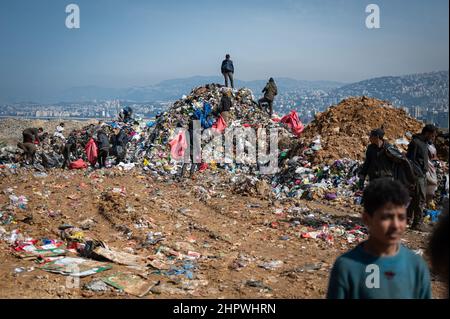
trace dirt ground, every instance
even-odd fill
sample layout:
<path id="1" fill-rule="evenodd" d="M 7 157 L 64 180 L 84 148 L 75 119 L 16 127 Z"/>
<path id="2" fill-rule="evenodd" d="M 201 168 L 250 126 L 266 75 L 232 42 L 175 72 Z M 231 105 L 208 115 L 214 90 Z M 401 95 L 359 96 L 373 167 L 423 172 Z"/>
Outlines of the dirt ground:
<path id="1" fill-rule="evenodd" d="M 293 207 L 307 207 L 338 216 L 357 217 L 360 211 L 354 206 L 347 207 L 320 202 L 312 202 L 296 200 L 276 201 L 247 197 L 232 193 L 223 181 L 227 178 L 220 173 L 196 175 L 196 180 L 186 180 L 179 182 L 136 170 L 123 172 L 116 169 L 100 170 L 90 174 L 85 171 L 64 171 L 57 169 L 50 171 L 47 177 L 37 177 L 33 171 L 20 171 L 16 174 L 10 174 L 6 168 L 0 170 L 0 210 L 10 202 L 7 189 L 11 188 L 16 196 L 25 195 L 29 201 L 26 210 L 15 208 L 15 223 L 1 226 L 9 232 L 17 228 L 23 235 L 35 238 L 60 239 L 58 227 L 63 224 L 78 226 L 87 219 L 92 219 L 90 229 L 83 231 L 84 237 L 101 240 L 111 248 L 149 258 L 162 246 L 185 252 L 189 249 L 202 255 L 196 260 L 192 278 L 188 279 L 185 275 L 169 276 L 154 269 L 136 270 L 110 262 L 112 269 L 90 276 L 82 278 L 80 288 L 66 288 L 67 277 L 41 270 L 36 262 L 24 260 L 15 256 L 6 241 L 0 241 L 0 298 L 136 298 L 131 295 L 110 287 L 104 293 L 83 289 L 84 284 L 118 271 L 134 272 L 143 276 L 154 286 L 144 298 L 324 298 L 330 269 L 335 259 L 341 254 L 357 244 L 338 239 L 332 245 L 320 239 L 307 239 L 299 237 L 299 229 L 286 222 L 284 212 Z M 408 231 L 403 243 L 414 250 L 426 248 L 428 234 Z M 165 240 L 153 245 L 142 245 L 150 231 L 163 233 Z M 433 277 L 432 287 L 434 298 L 444 298 L 446 293 L 444 284 Z M 261 268 L 261 264 L 272 261 L 283 261 L 272 269 Z M 18 273 L 14 270 L 19 267 L 33 270 Z"/>

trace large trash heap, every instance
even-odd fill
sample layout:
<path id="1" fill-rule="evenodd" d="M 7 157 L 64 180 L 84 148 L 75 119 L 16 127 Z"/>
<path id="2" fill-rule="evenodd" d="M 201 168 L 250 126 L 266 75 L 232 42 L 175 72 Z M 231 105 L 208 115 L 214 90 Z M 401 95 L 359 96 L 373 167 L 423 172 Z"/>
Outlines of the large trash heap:
<path id="1" fill-rule="evenodd" d="M 322 113 L 317 114 L 313 122 L 306 126 L 300 136 L 295 134 L 290 126 L 284 123 L 276 115 L 272 118 L 255 101 L 252 91 L 246 88 L 231 91 L 233 105 L 228 126 L 230 128 L 278 128 L 279 172 L 271 175 L 261 175 L 257 163 L 241 161 L 243 163 L 203 163 L 200 168 L 200 174 L 206 174 L 220 170 L 227 176 L 227 181 L 235 192 L 251 196 L 260 196 L 278 198 L 294 197 L 313 200 L 324 199 L 331 201 L 347 200 L 359 203 L 361 199 L 356 187 L 358 180 L 358 171 L 369 142 L 368 134 L 372 129 L 382 127 L 386 134 L 386 140 L 404 152 L 413 135 L 421 130 L 424 124 L 407 115 L 404 110 L 393 107 L 389 102 L 363 96 L 346 99 Z M 96 138 L 96 132 L 101 128 L 110 134 L 115 127 L 129 128 L 129 139 L 125 161 L 117 164 L 118 169 L 125 170 L 139 168 L 159 178 L 169 178 L 176 177 L 180 170 L 182 163 L 178 160 L 172 158 L 169 142 L 175 138 L 179 127 L 187 128 L 190 118 L 201 120 L 202 128 L 209 128 L 218 120 L 217 108 L 224 93 L 230 89 L 218 84 L 209 84 L 194 89 L 186 96 L 177 101 L 165 112 L 157 116 L 155 121 L 148 122 L 136 118 L 132 123 L 108 122 L 96 125 L 91 124 L 76 132 L 81 140 L 79 154 L 83 159 L 87 160 L 84 148 L 90 138 Z M 34 168 L 45 174 L 46 169 L 60 167 L 63 160 L 60 150 L 65 141 L 50 135 L 40 144 Z M 18 168 L 16 147 L 4 146 L 0 151 L 0 163 L 11 169 Z M 440 162 L 437 166 L 442 186 L 439 191 L 444 187 L 447 167 Z M 438 149 L 438 153 L 448 154 L 448 141 L 443 150 Z M 111 167 L 115 157 L 110 156 L 107 166 Z M 203 137 L 202 147 L 211 140 Z"/>
<path id="2" fill-rule="evenodd" d="M 276 207 L 276 201 L 289 203 L 291 199 L 319 202 L 339 208 L 346 207 L 358 213 L 362 194 L 358 187 L 358 173 L 368 141 L 368 131 L 383 126 L 388 140 L 404 151 L 413 134 L 418 133 L 423 125 L 387 102 L 364 97 L 350 98 L 320 114 L 300 134 L 277 116 L 271 117 L 258 106 L 251 91 L 244 88 L 231 91 L 233 104 L 227 127 L 277 128 L 279 136 L 278 172 L 265 176 L 255 163 L 204 163 L 196 174 L 196 185 L 189 190 L 197 200 L 207 202 L 213 197 L 224 196 L 221 190 L 226 189 L 245 196 L 268 198 L 274 203 L 273 215 L 264 226 L 283 240 L 314 240 L 327 249 L 332 245 L 360 242 L 366 238 L 367 231 L 357 218 L 331 216 L 323 211 L 301 204 L 287 209 Z M 104 188 L 98 196 L 98 212 L 113 228 L 125 235 L 127 240 L 137 240 L 136 250 L 148 249 L 155 253 L 148 257 L 137 255 L 129 246 L 127 251 L 108 246 L 105 242 L 86 236 L 90 228 L 95 228 L 96 222 L 90 219 L 78 222 L 79 227 L 64 224 L 59 226 L 60 239 L 32 239 L 14 228 L 15 211 L 27 212 L 28 199 L 11 188 L 3 190 L 11 202 L 0 210 L 0 225 L 7 226 L 11 231 L 0 226 L 0 240 L 7 243 L 18 258 L 39 261 L 42 269 L 48 272 L 77 277 L 86 277 L 105 272 L 110 275 L 91 282 L 84 288 L 98 293 L 114 288 L 139 297 L 148 293 L 173 295 L 192 294 L 195 289 L 201 289 L 209 284 L 199 273 L 203 265 L 209 262 L 208 253 L 200 251 L 194 240 L 175 242 L 179 229 L 170 233 L 157 225 L 158 221 L 143 217 L 133 205 L 125 186 L 108 190 Z M 226 88 L 217 84 L 209 84 L 195 89 L 188 95 L 175 102 L 168 110 L 150 122 L 135 118 L 131 123 L 111 122 L 92 124 L 72 132 L 80 138 L 78 154 L 84 161 L 88 160 L 84 148 L 91 138 L 96 138 L 96 132 L 101 129 L 110 134 L 114 127 L 128 128 L 129 140 L 124 161 L 116 164 L 113 156 L 108 157 L 107 170 L 98 170 L 91 166 L 85 170 L 90 182 L 96 190 L 105 176 L 128 173 L 131 178 L 145 180 L 146 176 L 159 181 L 169 181 L 178 175 L 182 163 L 172 157 L 170 143 L 176 136 L 178 127 L 187 127 L 190 119 L 201 113 L 203 129 L 211 126 L 219 119 L 215 111 Z M 23 171 L 32 171 L 35 177 L 44 181 L 52 169 L 56 170 L 61 167 L 63 159 L 61 152 L 65 140 L 48 135 L 39 145 L 34 166 L 22 162 L 15 146 L 0 146 L 0 176 L 10 176 Z M 183 278 L 176 285 L 156 284 L 134 274 L 124 273 L 111 274 L 111 263 L 132 267 L 141 273 L 151 268 L 152 275 Z M 253 256 L 239 255 L 229 268 L 236 272 L 253 262 L 258 262 L 258 267 L 271 271 L 284 267 L 281 260 L 258 260 Z M 447 162 L 436 162 L 440 185 L 437 191 L 437 204 L 448 194 L 445 177 L 448 173 Z M 162 210 L 172 211 L 167 201 L 159 196 L 159 189 L 154 189 L 151 196 L 155 206 Z M 204 229 L 189 220 L 189 207 L 177 211 L 179 221 L 187 221 L 189 228 Z M 323 266 L 315 263 L 292 272 L 317 271 Z M 266 289 L 263 282 L 249 280 L 245 285 Z M 68 193 L 67 198 L 76 205 L 81 198 Z M 59 179 L 70 179 L 69 173 L 59 170 Z M 49 211 L 48 218 L 57 218 L 61 212 Z M 249 203 L 248 209 L 263 209 L 259 204 Z M 49 195 L 43 189 L 35 193 L 44 198 Z M 31 270 L 16 268 L 17 273 Z M 209 141 L 207 136 L 202 142 L 202 146 Z M 217 234 L 210 234 L 211 238 L 219 238 Z M 89 186 L 80 184 L 79 189 Z"/>

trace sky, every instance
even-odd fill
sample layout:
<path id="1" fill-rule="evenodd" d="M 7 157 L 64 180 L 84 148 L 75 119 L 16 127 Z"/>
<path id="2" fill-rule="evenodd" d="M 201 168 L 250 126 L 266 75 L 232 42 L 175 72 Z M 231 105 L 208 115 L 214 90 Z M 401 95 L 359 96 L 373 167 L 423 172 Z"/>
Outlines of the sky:
<path id="1" fill-rule="evenodd" d="M 220 75 L 220 65 L 225 53 L 230 53 L 235 65 L 235 77 L 244 80 L 265 79 L 269 77 L 288 77 L 301 80 L 329 80 L 343 82 L 354 82 L 379 76 L 411 74 L 449 69 L 449 0 L 443 0 L 258 0 L 166 0 L 162 1 L 144 0 L 1 0 L 0 5 L 0 101 L 10 98 L 37 99 L 58 90 L 87 85 L 116 88 L 151 85 L 164 80 L 202 75 Z M 73 2 L 80 7 L 80 29 L 68 29 L 65 24 L 67 14 L 64 9 Z M 366 6 L 371 3 L 377 4 L 380 9 L 380 29 L 367 29 L 365 22 L 367 17 Z"/>

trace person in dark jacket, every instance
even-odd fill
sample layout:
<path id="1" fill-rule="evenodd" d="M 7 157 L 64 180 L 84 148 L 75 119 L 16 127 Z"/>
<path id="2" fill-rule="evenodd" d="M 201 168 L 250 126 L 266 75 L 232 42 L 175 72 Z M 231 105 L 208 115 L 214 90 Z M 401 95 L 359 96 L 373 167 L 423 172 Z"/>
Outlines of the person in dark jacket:
<path id="1" fill-rule="evenodd" d="M 37 149 L 34 143 L 27 142 L 23 143 L 20 143 L 20 141 L 17 145 L 22 151 L 23 149 L 25 159 L 28 163 L 32 165 L 34 164 L 34 160 Z"/>
<path id="2" fill-rule="evenodd" d="M 261 108 L 262 104 L 263 103 L 268 103 L 269 107 L 268 113 L 269 113 L 271 117 L 273 113 L 273 102 L 275 97 L 278 93 L 277 87 L 273 78 L 270 78 L 268 83 L 266 85 L 262 91 L 263 94 L 264 92 L 264 97 L 259 100 L 258 103 Z"/>
<path id="3" fill-rule="evenodd" d="M 225 86 L 228 87 L 228 80 L 230 81 L 232 89 L 233 87 L 234 89 L 234 78 L 233 80 L 234 72 L 234 66 L 229 54 L 227 54 L 225 60 L 222 62 L 221 71 L 225 79 Z"/>
<path id="4" fill-rule="evenodd" d="M 103 129 L 100 129 L 97 134 L 97 140 L 99 152 L 98 159 L 97 159 L 99 166 L 99 168 L 103 168 L 106 167 L 106 161 L 109 151 L 110 145 L 108 137 L 106 133 Z"/>
<path id="5" fill-rule="evenodd" d="M 437 130 L 435 126 L 428 124 L 422 130 L 421 134 L 414 135 L 412 141 L 408 144 L 407 157 L 412 164 L 416 177 L 416 183 L 414 189 L 410 189 L 411 195 L 411 202 L 408 208 L 408 216 L 410 223 L 412 220 L 411 229 L 422 231 L 423 211 L 424 205 L 426 198 L 426 175 L 428 171 L 428 143 L 433 142 L 436 136 Z"/>
<path id="6" fill-rule="evenodd" d="M 228 124 L 228 123 L 230 119 L 230 112 L 232 107 L 231 92 L 232 91 L 226 91 L 222 96 L 219 105 L 217 109 L 214 113 L 215 117 L 221 115 L 225 122 Z"/>
<path id="7" fill-rule="evenodd" d="M 74 132 L 70 134 L 64 146 L 62 151 L 64 159 L 63 166 L 62 164 L 62 169 L 64 169 L 69 166 L 70 161 L 70 157 L 72 154 L 76 157 L 79 157 L 78 151 L 78 147 L 80 146 L 79 136 L 79 132 L 75 131 Z"/>
<path id="8" fill-rule="evenodd" d="M 23 131 L 23 143 L 31 143 L 40 142 L 40 134 L 42 134 L 43 130 L 43 128 L 28 128 Z"/>
<path id="9" fill-rule="evenodd" d="M 123 108 L 119 114 L 119 120 L 125 123 L 128 123 L 133 121 L 132 117 L 133 113 L 133 109 L 129 106 L 127 106 Z"/>
<path id="10" fill-rule="evenodd" d="M 192 118 L 189 119 L 187 134 L 189 134 L 189 142 L 188 140 L 189 147 L 190 165 L 191 163 L 190 172 L 190 178 L 191 178 L 198 167 L 198 163 L 195 163 L 195 157 L 196 157 L 194 153 L 194 126 L 195 120 Z M 184 175 L 186 168 L 186 167 L 189 163 L 185 160 L 183 163 L 181 170 L 179 174 L 178 178 L 182 178 Z M 180 125 L 177 125 L 178 128 L 182 128 L 182 124 L 178 124 Z"/>
<path id="11" fill-rule="evenodd" d="M 371 130 L 369 138 L 371 144 L 367 148 L 366 153 L 365 160 L 361 168 L 359 175 L 360 188 L 363 188 L 366 177 L 368 177 L 370 182 L 378 178 L 393 178 L 393 162 L 386 153 L 386 149 L 391 146 L 384 140 L 384 130 L 378 129 Z"/>
<path id="12" fill-rule="evenodd" d="M 116 165 L 124 161 L 126 153 L 126 147 L 128 142 L 128 138 L 124 130 L 119 128 L 115 128 L 113 132 L 115 132 L 114 133 L 111 138 L 111 143 L 113 147 L 113 152 L 112 152 L 116 157 Z"/>

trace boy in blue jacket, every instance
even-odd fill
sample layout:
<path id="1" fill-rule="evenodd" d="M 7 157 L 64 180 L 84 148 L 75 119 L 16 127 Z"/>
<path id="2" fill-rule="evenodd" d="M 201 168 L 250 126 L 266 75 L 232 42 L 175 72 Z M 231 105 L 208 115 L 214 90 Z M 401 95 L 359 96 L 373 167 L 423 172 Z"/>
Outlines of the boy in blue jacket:
<path id="1" fill-rule="evenodd" d="M 423 259 L 399 243 L 406 229 L 407 223 L 407 208 L 410 200 L 408 191 L 400 182 L 385 178 L 372 181 L 364 192 L 363 198 L 364 204 L 363 221 L 367 226 L 369 233 L 368 239 L 352 250 L 339 257 L 332 268 L 327 295 L 327 299 L 431 299 L 431 288 L 429 270 Z"/>

